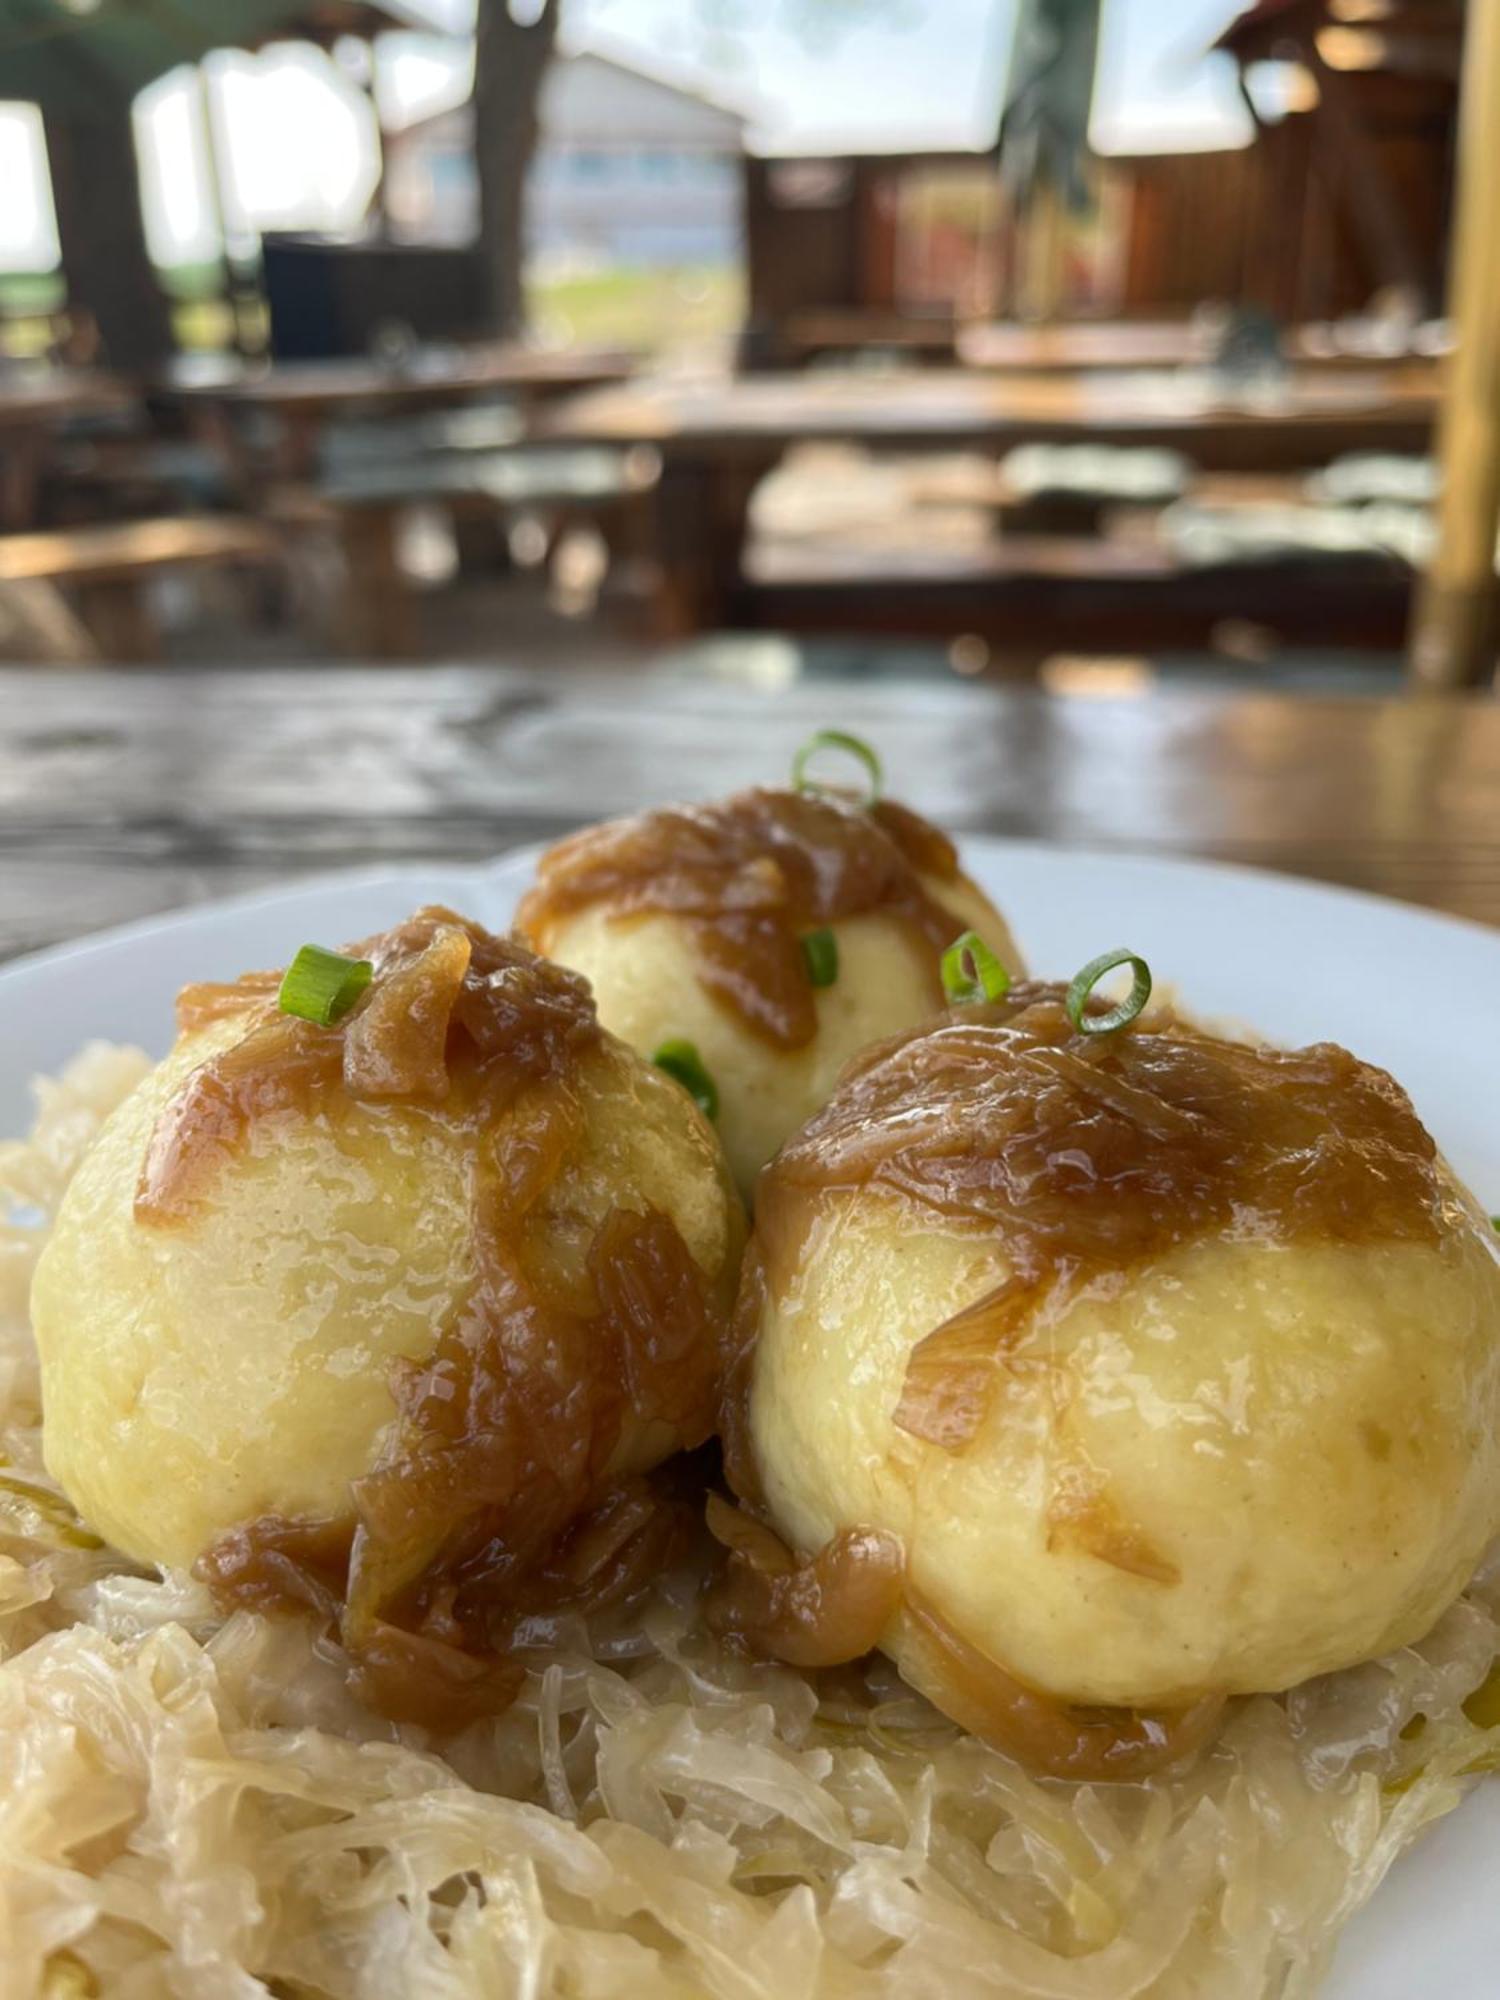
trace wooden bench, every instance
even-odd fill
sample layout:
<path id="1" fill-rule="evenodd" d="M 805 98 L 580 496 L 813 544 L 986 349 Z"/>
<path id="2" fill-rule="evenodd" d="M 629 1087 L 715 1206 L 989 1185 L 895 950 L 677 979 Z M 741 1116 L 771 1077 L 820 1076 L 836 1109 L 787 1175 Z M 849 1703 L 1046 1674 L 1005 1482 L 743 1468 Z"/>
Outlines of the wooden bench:
<path id="1" fill-rule="evenodd" d="M 407 658 L 420 651 L 416 596 L 400 564 L 398 542 L 401 516 L 417 506 L 437 507 L 456 520 L 502 521 L 530 513 L 545 520 L 548 556 L 566 530 L 584 521 L 597 528 L 614 556 L 639 556 L 649 540 L 649 520 L 644 510 L 661 472 L 659 456 L 648 447 L 544 447 L 497 451 L 449 451 L 346 466 L 315 488 L 286 488 L 273 498 L 272 510 L 282 522 L 333 527 L 343 547 L 345 581 L 340 638 L 347 650 L 360 657 Z"/>
<path id="2" fill-rule="evenodd" d="M 1053 652 L 1141 652 L 1212 647 L 1220 627 L 1235 621 L 1267 630 L 1280 642 L 1383 649 L 1403 643 L 1412 579 L 1404 566 L 1369 558 L 1188 565 L 1151 540 L 1118 541 L 1066 536 L 1013 536 L 978 549 L 865 551 L 765 541 L 751 544 L 746 577 L 732 601 L 732 622 L 752 629 L 982 638 L 1011 666 L 1033 667 Z"/>
<path id="3" fill-rule="evenodd" d="M 161 574 L 188 569 L 255 568 L 274 562 L 278 553 L 274 537 L 263 524 L 237 516 L 190 516 L 0 535 L 0 584 L 47 585 L 76 598 L 85 624 L 103 658 L 126 662 L 159 658 L 160 636 L 146 587 Z"/>
<path id="4" fill-rule="evenodd" d="M 1080 445 L 1059 447 L 1042 444 L 1022 447 L 1007 455 L 996 469 L 995 523 L 1006 536 L 1101 537 L 1111 516 L 1122 508 L 1160 508 L 1181 497 L 1193 484 L 1193 468 L 1180 453 L 1156 449 L 1136 450 Z"/>

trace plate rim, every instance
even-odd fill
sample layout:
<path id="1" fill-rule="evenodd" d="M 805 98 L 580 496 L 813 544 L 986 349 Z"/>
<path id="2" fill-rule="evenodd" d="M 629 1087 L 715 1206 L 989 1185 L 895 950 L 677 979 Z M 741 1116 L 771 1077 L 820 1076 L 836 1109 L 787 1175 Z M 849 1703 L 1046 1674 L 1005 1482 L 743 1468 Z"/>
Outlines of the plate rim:
<path id="1" fill-rule="evenodd" d="M 966 872 L 968 851 L 1026 862 L 1042 860 L 1112 868 L 1137 865 L 1194 878 L 1254 884 L 1295 900 L 1348 904 L 1389 914 L 1500 949 L 1500 926 L 1371 890 L 1247 863 L 1145 848 L 1113 848 L 1094 843 L 1074 844 L 960 829 L 954 836 Z M 481 879 L 546 851 L 553 841 L 519 841 L 479 860 L 432 858 L 296 874 L 278 883 L 222 896 L 188 900 L 148 915 L 87 932 L 0 962 L 0 992 L 23 975 L 123 943 L 139 943 L 196 915 L 243 913 L 267 908 L 305 892 L 318 893 L 338 884 L 361 889 L 448 873 Z"/>

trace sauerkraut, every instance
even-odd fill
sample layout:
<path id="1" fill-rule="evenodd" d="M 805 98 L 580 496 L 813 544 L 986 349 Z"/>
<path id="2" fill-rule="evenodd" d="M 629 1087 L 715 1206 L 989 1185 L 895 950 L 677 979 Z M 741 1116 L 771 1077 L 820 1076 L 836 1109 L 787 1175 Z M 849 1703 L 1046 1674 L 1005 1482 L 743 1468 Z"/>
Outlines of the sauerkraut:
<path id="1" fill-rule="evenodd" d="M 1293 2000 L 1314 1990 L 1336 1933 L 1408 1842 L 1500 1758 L 1500 1707 L 1487 1683 L 1500 1646 L 1500 1577 L 1483 1573 L 1422 1645 L 1291 1693 L 1236 1703 L 1210 1749 L 1178 1771 L 1135 1786 L 1046 1783 L 942 1721 L 881 1663 L 812 1677 L 728 1654 L 702 1629 L 692 1574 L 665 1577 L 649 1613 L 627 1632 L 554 1632 L 512 1710 L 443 1743 L 379 1720 L 351 1700 L 336 1647 L 308 1625 L 239 1613 L 223 1621 L 192 1579 L 134 1569 L 84 1529 L 42 1471 L 37 1380 L 24 1307 L 31 1268 L 62 1188 L 99 1121 L 145 1071 L 144 1057 L 95 1046 L 47 1085 L 31 1142 L 0 1149 L 0 1992 L 23 1995 L 386 2000 L 639 1995 L 721 2000 L 1003 2000 Z"/>

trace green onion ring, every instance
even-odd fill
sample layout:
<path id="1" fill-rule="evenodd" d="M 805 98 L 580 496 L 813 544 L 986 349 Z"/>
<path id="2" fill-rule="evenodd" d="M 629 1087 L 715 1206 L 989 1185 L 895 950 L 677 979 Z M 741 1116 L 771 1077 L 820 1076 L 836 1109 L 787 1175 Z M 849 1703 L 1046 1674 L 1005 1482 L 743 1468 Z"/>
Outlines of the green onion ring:
<path id="1" fill-rule="evenodd" d="M 1093 1035 L 1112 1033 L 1134 1022 L 1146 1005 L 1152 992 L 1152 974 L 1146 961 L 1126 947 L 1103 953 L 1085 965 L 1069 984 L 1065 999 L 1065 1009 L 1072 1024 L 1079 1033 Z M 1134 970 L 1131 990 L 1116 1006 L 1101 1014 L 1089 1014 L 1084 1010 L 1094 988 L 1111 970 L 1128 965 Z"/>
<path id="2" fill-rule="evenodd" d="M 791 775 L 793 789 L 803 793 L 824 793 L 833 788 L 821 784 L 809 774 L 809 765 L 820 752 L 832 750 L 842 752 L 862 765 L 868 780 L 868 790 L 859 803 L 868 809 L 880 799 L 883 783 L 883 768 L 878 754 L 860 738 L 844 731 L 826 729 L 818 731 L 805 742 L 794 757 Z"/>
<path id="3" fill-rule="evenodd" d="M 965 1005 L 982 1000 L 991 1001 L 1003 998 L 1010 988 L 1011 980 L 1005 968 L 976 931 L 964 932 L 944 953 L 940 963 L 941 977 L 946 997 L 951 1005 Z"/>
<path id="4" fill-rule="evenodd" d="M 695 1044 L 688 1039 L 672 1038 L 660 1044 L 652 1055 L 653 1064 L 687 1090 L 705 1117 L 712 1121 L 718 1117 L 719 1095 L 713 1079 L 703 1062 Z"/>
<path id="5" fill-rule="evenodd" d="M 836 983 L 839 970 L 838 940 L 830 927 L 824 927 L 805 934 L 800 939 L 801 950 L 810 985 L 815 988 L 828 988 Z"/>
<path id="6" fill-rule="evenodd" d="M 353 960 L 314 944 L 305 944 L 300 948 L 286 970 L 279 989 L 277 1003 L 280 1011 L 328 1027 L 347 1013 L 371 983 L 374 968 L 369 960 Z"/>

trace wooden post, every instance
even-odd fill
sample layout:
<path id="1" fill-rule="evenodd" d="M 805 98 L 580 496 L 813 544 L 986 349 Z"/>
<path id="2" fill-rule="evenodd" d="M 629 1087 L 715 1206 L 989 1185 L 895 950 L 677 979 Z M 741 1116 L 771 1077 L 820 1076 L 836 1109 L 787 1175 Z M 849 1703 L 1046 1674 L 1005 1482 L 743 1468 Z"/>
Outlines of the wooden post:
<path id="1" fill-rule="evenodd" d="M 1495 645 L 1495 550 L 1500 518 L 1500 260 L 1495 255 L 1500 229 L 1500 0 L 1468 0 L 1460 113 L 1456 211 L 1449 290 L 1457 347 L 1449 362 L 1438 449 L 1442 479 L 1438 545 L 1419 596 L 1411 637 L 1410 671 L 1418 684 L 1449 688 L 1481 684 L 1493 669 Z"/>
<path id="2" fill-rule="evenodd" d="M 476 22 L 474 106 L 474 153 L 480 191 L 481 245 L 490 332 L 504 338 L 516 338 L 524 329 L 525 184 L 539 135 L 538 101 L 556 37 L 560 0 L 535 0 L 523 11 L 508 0 L 479 0 Z"/>
<path id="3" fill-rule="evenodd" d="M 70 91 L 42 106 L 63 266 L 71 307 L 87 309 L 99 330 L 108 363 L 121 372 L 154 372 L 168 359 L 175 346 L 170 310 L 149 257 L 143 221 L 130 97 L 112 87 L 108 75 L 87 73 L 89 89 Z"/>

